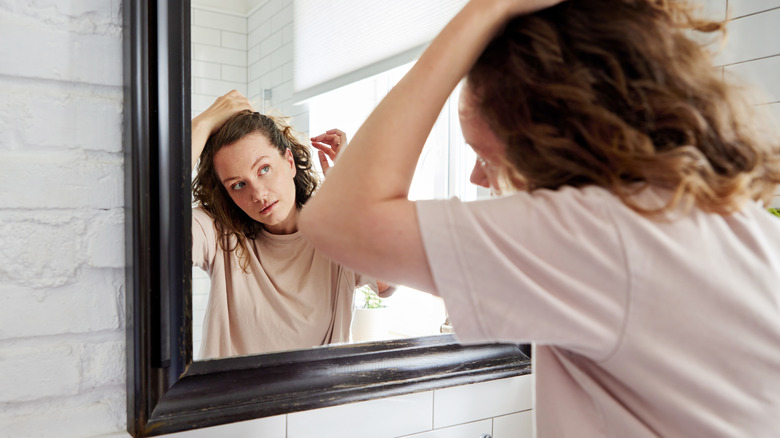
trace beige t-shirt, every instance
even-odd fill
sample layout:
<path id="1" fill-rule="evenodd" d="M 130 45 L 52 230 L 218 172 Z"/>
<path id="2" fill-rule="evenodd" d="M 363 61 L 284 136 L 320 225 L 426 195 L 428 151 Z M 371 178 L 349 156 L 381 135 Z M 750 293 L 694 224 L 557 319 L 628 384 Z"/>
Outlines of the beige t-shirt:
<path id="1" fill-rule="evenodd" d="M 539 437 L 601 438 L 606 437 L 779 437 L 780 431 L 780 221 L 752 202 L 737 213 L 725 217 L 696 210 L 680 220 L 659 223 L 638 215 L 605 189 L 594 187 L 579 189 L 568 187 L 555 191 L 543 190 L 470 203 L 453 200 L 418 202 L 417 212 L 424 245 L 438 291 L 444 299 L 456 333 L 462 341 L 501 340 L 515 342 L 535 342 L 534 363 L 537 431 Z M 647 190 L 639 199 L 643 206 L 658 206 L 668 198 L 663 191 Z"/>
<path id="2" fill-rule="evenodd" d="M 192 210 L 193 264 L 210 274 L 211 286 L 203 328 L 201 351 L 202 359 L 306 348 L 328 344 L 348 341 L 352 314 L 354 288 L 368 283 L 376 291 L 376 283 L 326 258 L 317 251 L 298 233 L 287 235 L 275 235 L 264 231 L 248 243 L 249 255 L 248 273 L 242 272 L 236 251 L 226 252 L 218 245 L 216 228 L 211 217 L 201 207 Z"/>

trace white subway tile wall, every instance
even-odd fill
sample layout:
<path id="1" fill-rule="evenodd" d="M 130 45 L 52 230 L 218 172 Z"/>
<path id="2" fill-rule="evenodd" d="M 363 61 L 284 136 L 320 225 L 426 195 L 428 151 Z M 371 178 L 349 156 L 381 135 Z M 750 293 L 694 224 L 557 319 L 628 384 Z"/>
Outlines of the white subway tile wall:
<path id="1" fill-rule="evenodd" d="M 275 438 L 286 438 L 286 416 L 282 415 L 234 423 L 220 426 L 210 427 L 189 431 L 170 434 L 164 436 L 171 438 Z"/>
<path id="2" fill-rule="evenodd" d="M 493 421 L 493 429 L 492 438 L 498 438 L 533 437 L 533 411 L 529 410 L 512 414 L 494 418 Z"/>
<path id="3" fill-rule="evenodd" d="M 237 89 L 248 97 L 258 111 L 289 117 L 289 121 L 304 137 L 308 137 L 308 105 L 294 103 L 292 82 L 293 76 L 293 15 L 292 2 L 283 0 L 270 0 L 257 6 L 245 16 L 235 12 L 220 12 L 212 8 L 205 8 L 194 4 L 192 12 L 192 117 L 204 110 L 218 97 L 233 89 Z"/>
<path id="4" fill-rule="evenodd" d="M 780 0 L 728 0 L 726 5 L 720 6 L 721 0 L 717 0 L 719 6 L 728 10 L 729 22 L 727 27 L 728 35 L 724 47 L 714 58 L 715 65 L 722 68 L 726 78 L 733 79 L 735 75 L 758 92 L 754 97 L 756 104 L 767 112 L 767 122 L 776 126 L 780 125 L 780 25 Z M 779 189 L 769 207 L 780 208 L 780 189 Z M 716 14 L 715 9 L 710 6 L 711 13 Z M 709 5 L 716 0 L 710 0 Z"/>
<path id="5" fill-rule="evenodd" d="M 202 328 L 207 308 L 210 285 L 210 280 L 207 273 L 199 268 L 193 266 L 192 271 L 192 306 L 193 312 L 192 316 L 193 326 L 193 357 L 197 360 L 200 356 L 200 350 L 202 338 Z"/>
<path id="6" fill-rule="evenodd" d="M 248 97 L 257 105 L 257 109 L 273 114 L 278 114 L 289 117 L 289 121 L 304 137 L 308 137 L 309 116 L 307 103 L 297 104 L 293 99 L 293 57 L 294 53 L 293 34 L 293 6 L 291 0 L 269 0 L 249 13 L 248 20 L 247 60 L 248 64 Z M 266 99 L 268 93 L 270 93 L 270 99 Z"/>
<path id="7" fill-rule="evenodd" d="M 242 14 L 231 12 L 221 12 L 193 7 L 191 15 L 191 25 L 200 28 L 210 28 L 222 31 L 232 31 L 246 34 L 247 28 L 247 18 Z"/>
<path id="8" fill-rule="evenodd" d="M 499 416 L 532 409 L 532 398 L 531 393 L 532 375 L 525 375 L 512 378 L 492 381 L 477 384 L 440 389 L 434 391 L 434 428 L 441 428 L 467 422 Z"/>
<path id="9" fill-rule="evenodd" d="M 715 20 L 722 20 L 726 19 L 727 1 L 729 0 L 708 0 L 696 2 L 700 6 L 699 14 L 703 17 Z"/>
<path id="10" fill-rule="evenodd" d="M 391 438 L 423 431 L 431 430 L 433 403 L 433 394 L 429 391 L 344 405 L 289 414 L 287 416 L 287 438 L 363 438 L 369 434 L 375 438 Z"/>
<path id="11" fill-rule="evenodd" d="M 760 13 L 771 9 L 780 7 L 780 0 L 728 0 L 729 13 L 731 18 L 738 18 L 750 14 Z"/>
<path id="12" fill-rule="evenodd" d="M 774 57 L 763 58 L 751 61 L 725 66 L 724 69 L 727 75 L 734 74 L 746 82 L 758 88 L 761 93 L 757 98 L 756 104 L 764 104 L 774 102 L 780 102 L 780 66 L 780 56 L 772 56 Z"/>
<path id="13" fill-rule="evenodd" d="M 737 18 L 728 23 L 728 37 L 722 51 L 714 59 L 715 65 L 724 66 L 741 62 L 746 62 L 765 57 L 776 56 L 780 53 L 780 38 L 777 37 L 780 20 L 780 8 L 760 13 Z"/>
<path id="14" fill-rule="evenodd" d="M 493 433 L 493 423 L 489 420 L 483 420 L 470 423 L 445 428 L 408 436 L 402 438 L 478 438 Z M 519 435 L 513 435 L 517 437 Z"/>
<path id="15" fill-rule="evenodd" d="M 247 17 L 234 12 L 219 12 L 215 10 L 193 7 L 191 18 L 192 102 L 192 117 L 203 111 L 218 97 L 233 89 L 237 90 L 246 95 L 247 91 L 246 71 L 247 67 Z"/>

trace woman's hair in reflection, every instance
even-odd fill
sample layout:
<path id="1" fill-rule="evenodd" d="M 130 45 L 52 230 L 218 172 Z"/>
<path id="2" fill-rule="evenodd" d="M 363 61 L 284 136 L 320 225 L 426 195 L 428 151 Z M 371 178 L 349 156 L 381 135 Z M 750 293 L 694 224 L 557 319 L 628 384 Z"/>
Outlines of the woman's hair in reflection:
<path id="1" fill-rule="evenodd" d="M 478 111 L 507 148 L 505 167 L 527 181 L 529 190 L 575 186 L 599 185 L 612 191 L 629 207 L 652 218 L 679 207 L 690 208 L 693 204 L 709 212 L 727 214 L 736 211 L 749 199 L 769 201 L 780 178 L 780 145 L 777 136 L 756 120 L 756 109 L 738 94 L 742 90 L 725 82 L 702 46 L 689 38 L 691 32 L 724 32 L 724 23 L 697 19 L 687 2 L 664 0 L 570 0 L 550 9 L 512 20 L 481 56 L 466 78 Z M 674 193 L 666 207 L 646 210 L 632 200 L 632 195 L 651 185 L 667 188 Z"/>
<path id="2" fill-rule="evenodd" d="M 249 258 L 245 256 L 248 250 L 244 238 L 254 239 L 263 228 L 263 224 L 251 218 L 233 202 L 230 196 L 218 177 L 214 165 L 214 156 L 222 147 L 233 144 L 249 134 L 261 134 L 284 156 L 286 149 L 291 151 L 296 169 L 294 180 L 296 199 L 296 206 L 299 210 L 316 190 L 319 184 L 319 178 L 313 167 L 309 147 L 298 140 L 292 127 L 279 118 L 275 118 L 255 112 L 244 110 L 231 117 L 224 126 L 209 138 L 201 154 L 197 169 L 197 174 L 192 183 L 192 191 L 195 201 L 213 217 L 219 236 L 218 242 L 224 251 L 238 251 L 242 270 L 247 271 Z M 231 244 L 231 236 L 236 236 L 235 243 Z"/>

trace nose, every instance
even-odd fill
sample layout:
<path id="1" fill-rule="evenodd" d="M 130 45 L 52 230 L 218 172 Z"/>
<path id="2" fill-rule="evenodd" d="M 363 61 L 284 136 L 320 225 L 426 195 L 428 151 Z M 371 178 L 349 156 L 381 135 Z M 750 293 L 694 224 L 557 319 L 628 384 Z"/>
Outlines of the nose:
<path id="1" fill-rule="evenodd" d="M 490 182 L 488 177 L 482 165 L 477 161 L 474 165 L 473 169 L 470 176 L 470 183 L 486 188 L 490 188 Z"/>
<path id="2" fill-rule="evenodd" d="M 267 191 L 265 187 L 261 184 L 257 183 L 253 183 L 251 186 L 252 200 L 255 203 L 259 203 L 264 202 L 267 197 Z"/>

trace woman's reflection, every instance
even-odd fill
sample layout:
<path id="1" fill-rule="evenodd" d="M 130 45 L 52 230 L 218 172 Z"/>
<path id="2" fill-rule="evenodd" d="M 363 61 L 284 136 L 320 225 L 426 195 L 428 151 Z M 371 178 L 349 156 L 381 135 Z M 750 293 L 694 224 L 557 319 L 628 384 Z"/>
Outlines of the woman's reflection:
<path id="1" fill-rule="evenodd" d="M 297 222 L 299 210 L 315 191 L 319 182 L 308 147 L 297 139 L 291 127 L 281 121 L 255 112 L 247 99 L 235 90 L 218 99 L 192 122 L 192 141 L 193 165 L 199 159 L 192 189 L 196 206 L 192 213 L 193 263 L 208 273 L 211 283 L 200 354 L 202 359 L 304 348 L 349 340 L 354 288 L 370 283 L 376 291 L 376 282 L 329 260 L 318 252 L 298 233 Z M 314 146 L 320 149 L 320 160 L 327 164 L 323 151 L 333 158 L 347 139 L 342 132 L 334 130 L 315 138 Z M 382 292 L 392 292 L 386 285 Z"/>

